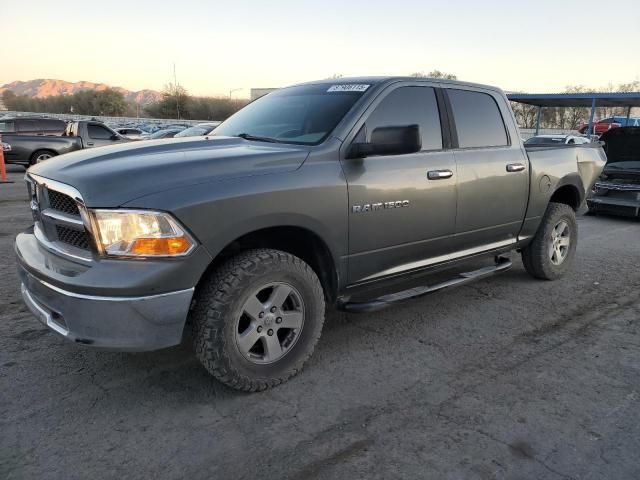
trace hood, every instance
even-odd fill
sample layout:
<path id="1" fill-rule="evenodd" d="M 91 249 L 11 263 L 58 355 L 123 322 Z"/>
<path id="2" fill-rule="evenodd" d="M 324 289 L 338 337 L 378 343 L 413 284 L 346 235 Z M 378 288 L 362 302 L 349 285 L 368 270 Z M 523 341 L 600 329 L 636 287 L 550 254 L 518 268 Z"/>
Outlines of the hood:
<path id="1" fill-rule="evenodd" d="M 605 143 L 604 148 L 607 155 L 607 165 L 619 162 L 636 162 L 640 161 L 640 127 L 621 127 L 609 130 L 602 134 L 600 140 Z"/>
<path id="2" fill-rule="evenodd" d="M 309 153 L 309 148 L 298 145 L 272 144 L 249 141 L 234 137 L 189 137 L 176 139 L 134 142 L 122 145 L 82 150 L 53 158 L 33 166 L 28 172 L 73 186 L 82 194 L 88 207 L 116 207 L 136 198 L 172 188 L 187 186 L 214 180 L 292 171 L 300 167 Z"/>

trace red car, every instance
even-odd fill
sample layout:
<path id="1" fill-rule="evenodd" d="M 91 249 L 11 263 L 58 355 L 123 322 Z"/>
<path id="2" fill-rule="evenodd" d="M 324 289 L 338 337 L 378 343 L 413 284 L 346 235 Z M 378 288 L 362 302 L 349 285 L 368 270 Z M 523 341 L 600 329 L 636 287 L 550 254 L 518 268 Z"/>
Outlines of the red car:
<path id="1" fill-rule="evenodd" d="M 616 122 L 614 118 L 606 118 L 599 121 L 593 123 L 592 127 L 593 129 L 592 134 L 600 135 L 609 130 L 615 128 L 621 127 L 621 124 Z M 585 134 L 588 128 L 588 123 L 583 122 L 578 129 L 578 133 Z"/>

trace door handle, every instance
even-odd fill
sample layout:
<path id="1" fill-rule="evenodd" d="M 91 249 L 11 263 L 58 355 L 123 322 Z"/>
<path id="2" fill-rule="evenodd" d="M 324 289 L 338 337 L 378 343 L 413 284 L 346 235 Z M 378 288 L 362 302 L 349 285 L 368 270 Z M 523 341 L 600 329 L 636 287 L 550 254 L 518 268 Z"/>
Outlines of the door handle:
<path id="1" fill-rule="evenodd" d="M 454 173 L 450 170 L 433 170 L 427 172 L 428 179 L 431 180 L 447 179 L 452 177 Z"/>
<path id="2" fill-rule="evenodd" d="M 507 164 L 506 169 L 507 172 L 519 172 L 525 170 L 525 165 L 521 163 L 516 163 L 512 164 Z"/>
<path id="3" fill-rule="evenodd" d="M 87 146 L 93 146 L 94 144 L 94 142 L 87 142 Z"/>

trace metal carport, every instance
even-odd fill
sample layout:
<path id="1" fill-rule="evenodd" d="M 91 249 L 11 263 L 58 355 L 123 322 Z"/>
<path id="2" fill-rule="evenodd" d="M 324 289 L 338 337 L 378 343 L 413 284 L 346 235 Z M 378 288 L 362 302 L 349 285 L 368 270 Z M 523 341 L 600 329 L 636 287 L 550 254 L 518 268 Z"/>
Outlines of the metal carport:
<path id="1" fill-rule="evenodd" d="M 640 107 L 640 92 L 590 92 L 588 93 L 570 93 L 540 94 L 508 93 L 507 96 L 511 101 L 530 105 L 537 106 L 538 110 L 536 124 L 536 136 L 539 132 L 541 117 L 541 109 L 544 107 L 590 107 L 589 123 L 587 132 L 587 135 L 591 135 L 593 131 L 593 121 L 596 107 L 627 107 L 627 119 L 629 119 L 632 107 Z"/>

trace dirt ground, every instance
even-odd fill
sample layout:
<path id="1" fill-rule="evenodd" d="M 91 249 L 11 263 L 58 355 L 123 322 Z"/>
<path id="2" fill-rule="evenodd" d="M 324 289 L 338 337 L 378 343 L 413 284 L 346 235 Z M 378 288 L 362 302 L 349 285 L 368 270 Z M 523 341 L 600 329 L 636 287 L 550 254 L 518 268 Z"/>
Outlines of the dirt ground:
<path id="1" fill-rule="evenodd" d="M 31 224 L 21 167 L 11 167 L 12 184 L 0 185 L 0 479 L 81 479 L 92 478 L 289 479 L 420 478 L 447 479 L 640 479 L 640 222 L 610 217 L 579 217 L 580 238 L 574 270 L 563 280 L 554 282 L 535 281 L 526 274 L 516 254 L 513 269 L 499 276 L 373 314 L 349 315 L 330 312 L 319 346 L 302 374 L 276 389 L 258 394 L 242 394 L 226 388 L 207 375 L 186 345 L 153 353 L 131 354 L 101 352 L 69 343 L 41 325 L 22 305 L 12 244 L 15 234 Z"/>

